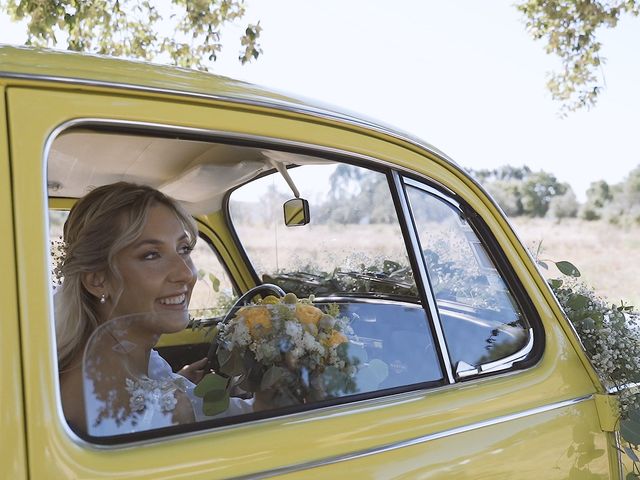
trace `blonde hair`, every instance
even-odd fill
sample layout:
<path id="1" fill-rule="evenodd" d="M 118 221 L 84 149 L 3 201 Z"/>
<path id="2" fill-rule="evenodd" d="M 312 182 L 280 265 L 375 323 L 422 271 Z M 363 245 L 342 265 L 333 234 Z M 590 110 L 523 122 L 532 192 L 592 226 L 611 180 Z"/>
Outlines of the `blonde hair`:
<path id="1" fill-rule="evenodd" d="M 55 317 L 59 370 L 64 371 L 74 357 L 85 345 L 92 333 L 99 326 L 98 305 L 100 301 L 83 286 L 82 278 L 85 273 L 102 272 L 119 282 L 121 277 L 114 263 L 116 254 L 139 238 L 146 223 L 149 210 L 153 205 L 162 204 L 171 209 L 183 225 L 193 247 L 197 239 L 197 227 L 194 220 L 176 201 L 150 186 L 120 182 L 96 188 L 80 199 L 72 208 L 64 225 L 63 236 L 65 247 L 65 256 L 60 269 L 64 281 L 57 294 Z M 117 303 L 118 293 L 113 300 Z"/>

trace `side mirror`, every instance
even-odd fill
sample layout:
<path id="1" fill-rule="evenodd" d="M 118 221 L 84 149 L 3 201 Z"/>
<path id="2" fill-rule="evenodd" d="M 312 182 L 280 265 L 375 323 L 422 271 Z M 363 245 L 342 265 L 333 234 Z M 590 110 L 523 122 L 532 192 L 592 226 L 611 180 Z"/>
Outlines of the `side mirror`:
<path id="1" fill-rule="evenodd" d="M 310 221 L 309 205 L 307 200 L 300 198 L 295 198 L 285 202 L 283 206 L 284 214 L 284 219 L 285 225 L 289 227 L 298 226 L 302 226 L 308 224 Z"/>

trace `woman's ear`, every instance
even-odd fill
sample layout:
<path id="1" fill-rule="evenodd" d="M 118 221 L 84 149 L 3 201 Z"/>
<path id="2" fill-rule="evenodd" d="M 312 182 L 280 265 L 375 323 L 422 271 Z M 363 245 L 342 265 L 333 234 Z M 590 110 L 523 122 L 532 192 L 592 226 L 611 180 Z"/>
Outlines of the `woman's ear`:
<path id="1" fill-rule="evenodd" d="M 92 295 L 99 299 L 104 296 L 108 296 L 108 292 L 106 284 L 106 277 L 103 271 L 96 272 L 89 272 L 83 273 L 81 277 L 81 281 L 85 289 Z"/>

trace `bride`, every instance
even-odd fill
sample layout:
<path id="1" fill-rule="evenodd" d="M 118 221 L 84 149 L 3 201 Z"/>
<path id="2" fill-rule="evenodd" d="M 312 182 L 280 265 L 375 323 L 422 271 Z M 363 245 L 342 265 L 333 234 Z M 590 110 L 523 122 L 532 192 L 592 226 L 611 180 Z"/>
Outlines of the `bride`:
<path id="1" fill-rule="evenodd" d="M 206 358 L 187 366 L 176 375 L 153 348 L 161 334 L 183 331 L 188 322 L 187 309 L 197 274 L 190 255 L 197 238 L 197 228 L 192 218 L 178 203 L 151 187 L 120 182 L 94 189 L 74 205 L 64 226 L 63 241 L 64 255 L 59 272 L 64 281 L 54 296 L 60 384 L 64 415 L 71 428 L 78 433 L 99 436 L 116 435 L 192 422 L 202 418 L 200 399 L 193 394 L 194 385 L 203 377 Z M 235 414 L 251 410 L 251 403 L 236 401 L 231 406 Z"/>

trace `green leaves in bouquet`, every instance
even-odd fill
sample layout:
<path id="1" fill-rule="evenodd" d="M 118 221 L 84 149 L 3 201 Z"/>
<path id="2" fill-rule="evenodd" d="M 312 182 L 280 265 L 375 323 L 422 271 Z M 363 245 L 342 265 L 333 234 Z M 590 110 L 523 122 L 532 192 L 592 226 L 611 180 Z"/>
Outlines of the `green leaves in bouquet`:
<path id="1" fill-rule="evenodd" d="M 217 355 L 220 367 L 220 372 L 230 377 L 240 375 L 245 372 L 243 355 L 237 350 L 228 350 L 218 345 Z"/>
<path id="2" fill-rule="evenodd" d="M 355 380 L 358 391 L 363 392 L 374 391 L 378 389 L 380 385 L 389 376 L 389 367 L 385 362 L 379 359 L 372 359 L 369 363 L 359 369 Z"/>
<path id="3" fill-rule="evenodd" d="M 206 374 L 194 390 L 194 394 L 203 399 L 203 411 L 205 415 L 212 416 L 225 412 L 228 409 L 230 401 L 228 387 L 228 378 L 222 376 L 215 373 Z"/>
<path id="4" fill-rule="evenodd" d="M 260 390 L 266 390 L 270 389 L 278 383 L 284 375 L 285 371 L 282 367 L 276 366 L 272 366 L 265 372 L 260 384 Z"/>
<path id="5" fill-rule="evenodd" d="M 623 439 L 636 447 L 640 444 L 640 410 L 636 408 L 628 412 L 627 416 L 620 421 L 620 433 Z M 635 453 L 631 448 L 627 453 L 635 462 L 639 461 Z M 633 454 L 633 457 L 630 455 Z"/>

